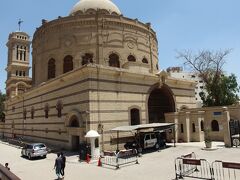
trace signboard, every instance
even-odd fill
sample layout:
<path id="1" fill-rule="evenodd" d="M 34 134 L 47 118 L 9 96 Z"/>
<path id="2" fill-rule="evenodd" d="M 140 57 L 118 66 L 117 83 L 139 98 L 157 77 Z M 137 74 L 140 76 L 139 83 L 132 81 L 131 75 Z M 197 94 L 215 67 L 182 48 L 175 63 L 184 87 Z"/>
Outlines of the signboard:
<path id="1" fill-rule="evenodd" d="M 104 156 L 115 156 L 117 155 L 113 152 L 108 151 L 104 151 Z"/>
<path id="2" fill-rule="evenodd" d="M 222 112 L 213 112 L 214 117 L 215 116 L 219 116 L 222 115 Z"/>
<path id="3" fill-rule="evenodd" d="M 125 158 L 123 157 L 127 158 L 126 157 L 136 156 L 137 155 L 137 151 L 135 150 L 129 149 L 131 150 L 123 150 L 118 153 L 118 157 L 121 158 Z"/>
<path id="4" fill-rule="evenodd" d="M 240 169 L 240 163 L 232 163 L 226 162 L 222 162 L 222 164 L 223 168 L 227 168 L 236 169 Z"/>
<path id="5" fill-rule="evenodd" d="M 183 159 L 183 164 L 194 165 L 201 165 L 201 161 L 200 160 L 192 159 Z"/>

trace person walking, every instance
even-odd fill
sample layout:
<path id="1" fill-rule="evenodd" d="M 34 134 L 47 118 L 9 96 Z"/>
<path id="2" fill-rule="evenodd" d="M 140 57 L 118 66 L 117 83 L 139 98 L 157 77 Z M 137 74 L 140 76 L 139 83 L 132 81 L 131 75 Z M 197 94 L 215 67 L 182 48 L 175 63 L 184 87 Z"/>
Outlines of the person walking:
<path id="1" fill-rule="evenodd" d="M 62 177 L 64 177 L 65 171 L 64 172 L 66 163 L 66 158 L 63 153 L 62 151 L 61 153 L 61 157 L 62 161 L 61 168 L 61 173 Z"/>
<path id="2" fill-rule="evenodd" d="M 9 170 L 10 172 L 10 169 L 8 165 L 10 164 L 6 163 L 5 164 L 5 168 Z"/>
<path id="3" fill-rule="evenodd" d="M 61 172 L 62 158 L 60 157 L 60 153 L 57 153 L 57 158 L 55 160 L 54 168 L 57 176 L 59 180 L 61 178 L 60 175 L 61 177 Z"/>

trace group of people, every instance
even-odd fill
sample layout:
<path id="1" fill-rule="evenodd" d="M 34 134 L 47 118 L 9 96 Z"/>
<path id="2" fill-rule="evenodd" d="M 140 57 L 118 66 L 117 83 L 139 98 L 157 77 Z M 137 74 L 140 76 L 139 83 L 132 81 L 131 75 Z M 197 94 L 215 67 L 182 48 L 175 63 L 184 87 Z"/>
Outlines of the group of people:
<path id="1" fill-rule="evenodd" d="M 62 152 L 61 153 L 57 153 L 57 157 L 55 161 L 54 168 L 56 172 L 56 174 L 58 178 L 58 179 L 63 178 L 64 178 L 65 171 L 64 173 L 64 171 L 66 163 L 66 158 Z"/>

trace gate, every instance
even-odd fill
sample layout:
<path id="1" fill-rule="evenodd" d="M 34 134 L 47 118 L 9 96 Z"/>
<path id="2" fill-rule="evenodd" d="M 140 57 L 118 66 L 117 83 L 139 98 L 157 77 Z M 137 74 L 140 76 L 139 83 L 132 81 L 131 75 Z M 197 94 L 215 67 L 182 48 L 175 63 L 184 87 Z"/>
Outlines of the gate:
<path id="1" fill-rule="evenodd" d="M 229 122 L 230 135 L 231 139 L 231 145 L 237 147 L 240 145 L 240 122 L 239 120 L 235 120 L 231 119 Z"/>
<path id="2" fill-rule="evenodd" d="M 212 163 L 212 167 L 213 177 L 214 180 L 240 180 L 240 163 L 224 162 L 220 161 L 216 161 Z"/>

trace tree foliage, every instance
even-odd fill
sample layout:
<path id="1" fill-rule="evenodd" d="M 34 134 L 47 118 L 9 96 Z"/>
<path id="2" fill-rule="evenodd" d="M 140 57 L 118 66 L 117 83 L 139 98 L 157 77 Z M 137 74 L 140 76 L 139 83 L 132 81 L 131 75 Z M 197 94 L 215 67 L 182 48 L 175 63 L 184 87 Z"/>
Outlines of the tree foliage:
<path id="1" fill-rule="evenodd" d="M 204 87 L 206 91 L 202 91 L 199 95 L 203 101 L 203 106 L 217 106 L 230 105 L 236 103 L 239 99 L 237 94 L 239 91 L 239 87 L 237 83 L 237 79 L 235 75 L 231 74 L 230 76 L 224 75 L 223 67 L 226 62 L 227 57 L 232 50 L 217 51 L 215 52 L 207 50 L 197 52 L 199 53 L 194 54 L 190 51 L 178 52 L 178 57 L 184 61 L 184 65 L 188 67 L 194 72 L 199 75 L 199 77 L 203 80 L 205 87 Z"/>

